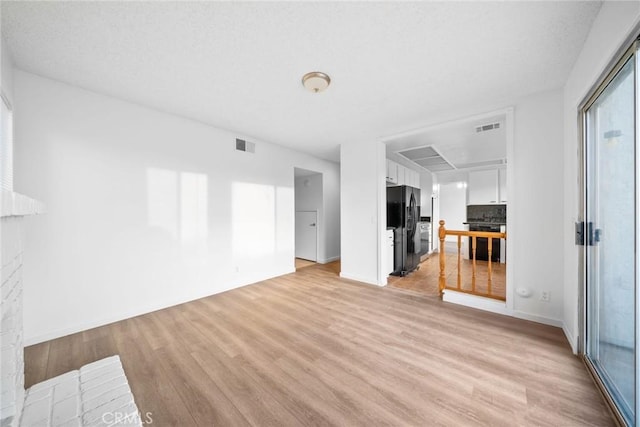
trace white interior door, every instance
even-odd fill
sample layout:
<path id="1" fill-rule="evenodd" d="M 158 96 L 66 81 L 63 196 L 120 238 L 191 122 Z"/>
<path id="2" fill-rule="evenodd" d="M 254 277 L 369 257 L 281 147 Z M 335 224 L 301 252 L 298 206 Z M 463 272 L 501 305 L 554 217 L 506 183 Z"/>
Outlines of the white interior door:
<path id="1" fill-rule="evenodd" d="M 317 261 L 317 211 L 297 211 L 295 221 L 295 254 L 296 258 L 300 258 L 312 261 Z"/>

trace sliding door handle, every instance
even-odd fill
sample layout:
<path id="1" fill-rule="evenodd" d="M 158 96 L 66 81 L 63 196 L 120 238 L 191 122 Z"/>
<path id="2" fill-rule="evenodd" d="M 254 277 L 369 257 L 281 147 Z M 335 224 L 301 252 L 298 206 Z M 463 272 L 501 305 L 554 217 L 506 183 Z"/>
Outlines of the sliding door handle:
<path id="1" fill-rule="evenodd" d="M 593 222 L 588 222 L 586 229 L 586 237 L 588 246 L 594 246 L 601 241 L 602 233 L 602 229 L 596 228 L 595 227 Z"/>
<path id="2" fill-rule="evenodd" d="M 585 225 L 584 221 L 580 221 L 575 223 L 575 245 L 583 246 L 585 244 L 585 240 L 584 236 L 585 232 Z"/>
<path id="3" fill-rule="evenodd" d="M 594 231 L 593 238 L 593 242 L 596 243 L 600 242 L 601 238 L 602 230 L 600 229 L 595 229 Z"/>

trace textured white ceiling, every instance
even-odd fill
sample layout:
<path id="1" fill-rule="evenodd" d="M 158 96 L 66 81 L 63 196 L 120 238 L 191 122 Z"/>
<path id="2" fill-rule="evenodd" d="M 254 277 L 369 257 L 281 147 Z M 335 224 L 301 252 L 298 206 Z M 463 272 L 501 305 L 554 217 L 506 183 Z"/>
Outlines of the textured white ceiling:
<path id="1" fill-rule="evenodd" d="M 429 2 L 419 3 L 319 2 L 249 3 L 225 2 L 14 2 L 2 0 L 2 32 L 20 69 L 224 128 L 336 161 L 341 142 L 375 140 L 420 126 L 437 113 L 497 100 L 507 102 L 523 95 L 563 86 L 601 4 L 597 2 Z M 331 75 L 331 87 L 322 94 L 307 93 L 300 84 L 301 75 L 318 69 Z"/>
<path id="2" fill-rule="evenodd" d="M 461 119 L 431 127 L 386 141 L 387 157 L 398 161 L 399 157 L 394 153 L 416 147 L 432 146 L 448 161 L 455 167 L 459 169 L 466 169 L 470 167 L 478 167 L 474 163 L 498 161 L 506 161 L 506 114 L 501 113 L 494 115 L 488 114 L 481 117 L 474 117 Z M 477 133 L 475 127 L 498 122 L 501 126 L 497 129 Z"/>

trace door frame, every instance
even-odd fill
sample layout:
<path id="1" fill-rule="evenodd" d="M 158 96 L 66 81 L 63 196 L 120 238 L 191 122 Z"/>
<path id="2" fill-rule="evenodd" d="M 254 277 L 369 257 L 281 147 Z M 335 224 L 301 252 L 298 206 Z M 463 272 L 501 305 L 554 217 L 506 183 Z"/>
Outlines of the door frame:
<path id="1" fill-rule="evenodd" d="M 588 266 L 586 262 L 586 237 L 587 188 L 586 169 L 587 155 L 587 111 L 604 91 L 631 57 L 635 55 L 640 47 L 640 28 L 636 28 L 630 37 L 625 42 L 599 77 L 596 83 L 578 106 L 577 124 L 579 141 L 578 160 L 578 181 L 579 189 L 577 222 L 583 224 L 582 230 L 584 242 L 579 245 L 578 270 L 579 296 L 578 318 L 580 330 L 580 336 L 578 342 L 578 353 L 606 402 L 618 425 L 627 425 L 624 417 L 611 397 L 604 383 L 592 363 L 586 355 L 588 321 L 586 312 L 588 296 L 587 292 Z M 635 97 L 636 119 L 635 125 L 636 139 L 635 162 L 635 206 L 636 214 L 640 212 L 640 151 L 637 142 L 640 137 L 640 74 L 640 55 L 636 55 L 635 65 Z M 638 325 L 638 316 L 640 308 L 640 292 L 636 289 L 640 283 L 640 268 L 638 268 L 640 251 L 640 242 L 638 226 L 636 224 L 636 234 L 635 247 L 636 257 L 635 278 L 636 282 L 635 303 L 636 328 L 635 347 L 635 357 L 636 387 L 640 376 L 640 358 L 638 345 L 640 336 L 640 329 Z M 636 392 L 635 398 L 636 418 L 636 424 L 639 419 L 638 409 L 640 409 L 640 393 Z"/>
<path id="2" fill-rule="evenodd" d="M 385 144 L 401 138 L 414 136 L 424 132 L 444 127 L 456 123 L 462 122 L 479 121 L 501 115 L 505 116 L 506 149 L 507 213 L 507 223 L 506 230 L 509 240 L 513 242 L 518 238 L 516 228 L 518 219 L 515 214 L 517 207 L 515 173 L 517 160 L 515 156 L 515 106 L 508 106 L 483 113 L 470 114 L 465 116 L 452 116 L 412 130 L 385 136 L 379 140 Z M 507 314 L 514 315 L 514 302 L 517 297 L 515 283 L 515 271 L 517 271 L 518 259 L 513 255 L 515 244 L 506 244 L 506 259 L 509 260 L 506 265 L 506 280 L 505 289 L 506 297 L 505 306 Z M 437 232 L 439 217 L 436 213 L 439 209 L 439 191 L 436 186 L 440 184 L 434 180 L 432 215 L 432 243 L 434 251 L 438 247 Z M 471 302 L 464 304 L 473 307 L 480 308 L 485 306 Z M 382 209 L 386 211 L 386 202 L 381 205 Z M 498 313 L 505 313 L 501 309 Z"/>
<path id="3" fill-rule="evenodd" d="M 301 166 L 294 165 L 291 171 L 293 179 L 293 202 L 292 211 L 294 223 L 293 226 L 294 237 L 293 242 L 293 256 L 291 262 L 295 263 L 296 254 L 295 231 L 295 216 L 297 211 L 316 211 L 316 263 L 323 264 L 335 260 L 334 258 L 327 258 L 328 254 L 328 237 L 325 231 L 329 229 L 325 226 L 326 216 L 325 173 L 317 170 Z M 299 206 L 299 199 L 300 195 L 296 182 L 307 177 L 319 177 L 320 185 L 320 190 L 316 202 L 311 204 L 305 203 Z M 304 187 L 308 186 L 305 183 Z"/>

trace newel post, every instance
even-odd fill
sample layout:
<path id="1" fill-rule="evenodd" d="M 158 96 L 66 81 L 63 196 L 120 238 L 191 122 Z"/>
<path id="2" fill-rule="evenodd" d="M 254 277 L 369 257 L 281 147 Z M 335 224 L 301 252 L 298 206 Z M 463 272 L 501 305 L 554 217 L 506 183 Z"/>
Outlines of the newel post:
<path id="1" fill-rule="evenodd" d="M 440 224 L 438 233 L 440 242 L 439 253 L 439 262 L 440 266 L 439 281 L 439 293 L 442 298 L 443 291 L 446 285 L 445 272 L 445 235 L 446 237 L 445 221 L 440 219 L 439 224 Z"/>

